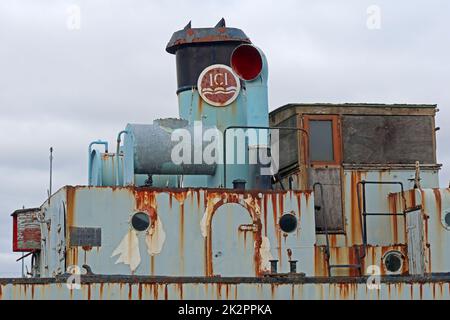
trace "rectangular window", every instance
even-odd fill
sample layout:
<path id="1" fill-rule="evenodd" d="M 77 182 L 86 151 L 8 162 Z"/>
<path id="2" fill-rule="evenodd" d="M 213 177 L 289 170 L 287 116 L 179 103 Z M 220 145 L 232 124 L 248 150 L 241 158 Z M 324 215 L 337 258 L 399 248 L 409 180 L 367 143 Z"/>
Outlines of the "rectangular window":
<path id="1" fill-rule="evenodd" d="M 309 122 L 310 146 L 310 161 L 330 162 L 334 160 L 333 147 L 333 142 L 332 121 L 328 120 L 312 120 Z"/>
<path id="2" fill-rule="evenodd" d="M 340 164 L 340 136 L 338 126 L 338 116 L 333 116 L 312 115 L 308 116 L 305 116 L 305 127 L 308 132 L 309 144 L 308 153 L 311 164 L 322 164 L 327 165 Z"/>

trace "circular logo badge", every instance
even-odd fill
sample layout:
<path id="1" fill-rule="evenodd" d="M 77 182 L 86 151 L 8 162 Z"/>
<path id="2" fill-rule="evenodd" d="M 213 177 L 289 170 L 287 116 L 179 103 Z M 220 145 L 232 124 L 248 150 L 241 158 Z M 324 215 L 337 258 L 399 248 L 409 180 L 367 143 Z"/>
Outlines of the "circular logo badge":
<path id="1" fill-rule="evenodd" d="M 198 81 L 198 90 L 200 95 L 204 101 L 213 106 L 222 107 L 230 104 L 238 97 L 240 90 L 240 82 L 238 77 L 234 73 L 230 67 L 220 64 L 215 64 L 204 69 L 200 75 Z"/>

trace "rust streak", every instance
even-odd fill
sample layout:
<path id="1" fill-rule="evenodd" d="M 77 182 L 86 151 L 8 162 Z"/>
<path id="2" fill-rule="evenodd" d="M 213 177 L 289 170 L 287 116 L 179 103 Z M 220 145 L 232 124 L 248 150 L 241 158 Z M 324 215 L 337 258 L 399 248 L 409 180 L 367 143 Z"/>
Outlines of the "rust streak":
<path id="1" fill-rule="evenodd" d="M 201 120 L 202 115 L 203 111 L 203 99 L 199 98 L 198 101 L 198 116 L 201 118 L 196 120 Z"/>
<path id="2" fill-rule="evenodd" d="M 349 224 L 351 229 L 350 231 L 353 244 L 362 244 L 362 221 L 359 209 L 358 202 L 358 191 L 357 193 L 358 184 L 361 180 L 361 172 L 352 172 L 351 175 L 351 220 Z"/>
<path id="3" fill-rule="evenodd" d="M 155 256 L 151 256 L 150 259 L 151 275 L 154 275 L 155 271 L 155 262 L 154 260 Z"/>
<path id="4" fill-rule="evenodd" d="M 200 198 L 201 194 L 200 196 L 200 191 L 196 190 L 196 194 L 197 206 L 199 209 L 200 205 Z"/>
<path id="5" fill-rule="evenodd" d="M 128 300 L 132 300 L 132 285 L 130 282 L 129 286 L 128 295 Z"/>
<path id="6" fill-rule="evenodd" d="M 392 214 L 391 218 L 393 237 L 393 239 L 394 243 L 398 243 L 398 223 L 397 216 L 393 215 Z M 389 194 L 388 198 L 389 200 L 390 210 L 393 214 L 397 213 L 397 199 L 396 194 Z"/>
<path id="7" fill-rule="evenodd" d="M 433 191 L 436 201 L 436 208 L 439 216 L 439 220 L 443 219 L 442 218 L 442 201 L 441 194 L 439 189 L 435 188 Z"/>
<path id="8" fill-rule="evenodd" d="M 183 202 L 181 203 L 180 204 L 180 218 L 179 243 L 180 264 L 181 274 L 184 274 L 184 243 L 185 239 L 184 230 L 185 229 L 184 224 L 184 202 Z"/>
<path id="9" fill-rule="evenodd" d="M 267 202 L 267 198 L 264 194 L 263 199 L 263 203 L 264 221 L 264 234 L 267 238 L 267 226 L 268 222 L 267 218 L 268 210 Z"/>
<path id="10" fill-rule="evenodd" d="M 68 256 L 71 261 L 68 261 L 68 265 L 78 265 L 78 251 L 76 247 L 70 248 L 70 227 L 74 226 L 75 216 L 75 194 L 76 190 L 75 187 L 67 186 L 66 192 L 67 202 L 66 222 L 67 226 L 66 231 L 66 252 L 69 252 Z"/>
<path id="11" fill-rule="evenodd" d="M 153 296 L 155 300 L 157 300 L 159 295 L 159 285 L 157 284 L 153 284 L 153 288 L 152 286 L 153 292 Z"/>
<path id="12" fill-rule="evenodd" d="M 183 285 L 182 283 L 178 283 L 177 285 L 179 293 L 179 296 L 182 301 L 183 299 Z"/>
<path id="13" fill-rule="evenodd" d="M 139 283 L 138 288 L 138 299 L 141 300 L 142 300 L 142 292 L 143 290 L 142 285 L 143 284 Z"/>
<path id="14" fill-rule="evenodd" d="M 327 275 L 325 271 L 327 269 L 326 262 L 324 256 L 325 255 L 321 249 L 321 247 L 315 246 L 314 249 L 314 275 L 317 276 L 323 276 Z"/>
<path id="15" fill-rule="evenodd" d="M 276 237 L 277 239 L 277 249 L 278 257 L 280 268 L 282 267 L 282 248 L 281 235 L 281 231 L 278 225 L 278 207 L 277 194 L 271 194 L 271 196 L 273 212 L 272 211 L 274 225 Z"/>

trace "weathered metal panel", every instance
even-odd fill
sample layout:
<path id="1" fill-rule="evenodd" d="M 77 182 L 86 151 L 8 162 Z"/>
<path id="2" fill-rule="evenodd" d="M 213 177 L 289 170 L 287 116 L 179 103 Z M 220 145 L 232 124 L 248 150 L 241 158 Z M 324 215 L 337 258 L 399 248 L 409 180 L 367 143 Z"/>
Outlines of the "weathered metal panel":
<path id="1" fill-rule="evenodd" d="M 316 218 L 316 231 L 324 231 L 327 223 L 327 229 L 331 232 L 344 232 L 344 225 L 342 208 L 341 185 L 341 168 L 311 168 L 309 171 L 309 179 L 310 187 L 317 183 L 321 183 L 321 187 L 317 186 L 315 189 L 315 205 L 320 207 L 320 209 L 315 210 Z"/>
<path id="2" fill-rule="evenodd" d="M 64 281 L 49 281 L 39 284 L 16 283 L 0 284 L 0 300 L 18 299 L 23 300 L 42 300 L 46 299 L 65 300 L 174 300 L 182 299 L 197 300 L 211 299 L 226 300 L 272 300 L 276 299 L 295 300 L 309 300 L 313 299 L 330 300 L 438 300 L 450 298 L 450 284 L 448 276 L 433 280 L 426 278 L 415 280 L 411 278 L 400 278 L 396 280 L 382 280 L 379 289 L 370 289 L 367 285 L 367 278 L 355 278 L 349 281 L 341 280 L 336 281 L 320 280 L 297 280 L 288 278 L 262 281 L 252 278 L 226 278 L 212 281 L 194 280 L 166 281 L 162 279 L 139 279 L 119 281 L 114 280 L 82 282 L 79 289 L 69 290 Z"/>
<path id="3" fill-rule="evenodd" d="M 101 247 L 101 228 L 87 227 L 70 227 L 70 246 L 89 247 Z"/>
<path id="4" fill-rule="evenodd" d="M 434 132 L 432 116 L 377 116 L 355 115 L 343 115 L 342 120 L 344 159 L 344 163 L 394 163 L 398 164 L 419 162 L 429 164 L 435 163 L 435 151 L 433 147 L 433 140 Z"/>
<path id="5" fill-rule="evenodd" d="M 357 186 L 359 182 L 363 180 L 370 181 L 397 181 L 402 182 L 405 190 L 413 189 L 414 185 L 414 171 L 404 170 L 344 170 L 343 181 L 343 196 L 345 224 L 345 234 L 330 235 L 330 238 L 337 247 L 358 245 L 362 244 L 362 222 L 358 202 Z M 383 216 L 367 218 L 368 228 L 368 243 L 374 245 L 388 246 L 406 242 L 404 225 L 405 227 L 405 222 L 403 217 Z M 397 205 L 393 199 L 389 200 L 389 194 L 399 192 L 399 186 L 383 185 L 367 186 L 367 207 L 370 212 L 399 212 L 402 207 Z M 438 174 L 436 170 L 421 171 L 421 184 L 423 188 L 434 188 L 439 185 Z M 325 244 L 324 236 L 318 235 L 318 244 L 323 245 Z"/>
<path id="6" fill-rule="evenodd" d="M 315 240 L 314 223 L 313 205 L 314 200 L 310 192 L 252 192 L 215 189 L 188 189 L 120 188 L 68 187 L 68 208 L 67 215 L 68 227 L 94 225 L 102 229 L 102 246 L 98 248 L 67 247 L 67 265 L 77 265 L 88 264 L 94 273 L 111 274 L 160 275 L 175 276 L 211 276 L 232 271 L 234 265 L 242 265 L 241 274 L 259 275 L 267 271 L 269 256 L 279 260 L 279 272 L 289 272 L 288 249 L 290 249 L 292 259 L 298 260 L 298 271 L 313 276 L 314 244 Z M 137 247 L 132 252 L 139 252 L 138 267 L 131 272 L 130 266 L 122 263 L 116 263 L 118 257 L 112 255 L 121 241 L 131 231 L 130 218 L 137 211 L 148 212 L 152 221 L 152 226 L 149 232 L 137 232 Z M 288 234 L 283 233 L 278 226 L 278 221 L 282 214 L 293 212 L 299 221 L 297 230 Z M 241 225 L 252 224 L 256 231 L 242 230 Z M 154 232 L 165 235 L 156 240 L 151 238 Z M 149 251 L 149 241 L 160 250 Z M 218 251 L 225 251 L 225 256 L 215 257 Z M 233 208 L 232 215 L 227 212 L 228 208 Z M 226 242 L 229 236 L 231 244 Z M 128 250 L 124 256 L 130 255 Z"/>
<path id="7" fill-rule="evenodd" d="M 407 229 L 408 258 L 409 260 L 409 274 L 423 275 L 425 272 L 425 254 L 424 231 L 424 225 L 422 212 L 420 209 L 408 213 L 406 217 Z"/>
<path id="8" fill-rule="evenodd" d="M 448 246 L 450 243 L 450 231 L 446 226 L 442 218 L 444 212 L 450 208 L 450 189 L 441 189 L 435 188 L 433 189 L 421 189 L 411 190 L 406 193 L 406 201 L 408 206 L 412 207 L 417 206 L 421 206 L 421 216 L 423 223 L 423 251 L 425 267 L 425 272 L 448 272 L 450 265 L 450 257 L 448 254 Z M 395 201 L 400 201 L 400 194 L 393 194 Z"/>
<path id="9" fill-rule="evenodd" d="M 248 210 L 235 202 L 231 204 L 225 204 L 218 208 L 212 221 L 212 260 L 214 274 L 222 276 L 250 276 L 254 275 L 256 266 L 255 267 L 254 252 L 254 234 L 258 229 L 257 224 L 254 224 L 252 216 Z M 240 257 L 240 260 L 235 260 L 236 255 Z M 234 259 L 235 263 L 228 263 Z"/>
<path id="10" fill-rule="evenodd" d="M 314 114 L 337 115 L 376 115 L 395 115 L 399 116 L 403 115 L 408 116 L 414 115 L 415 116 L 423 115 L 428 116 L 435 116 L 437 108 L 437 105 L 416 104 L 379 104 L 357 103 L 343 103 L 339 104 L 331 103 L 298 103 L 294 104 L 288 104 L 280 107 L 270 112 L 270 121 L 272 126 L 295 114 Z"/>
<path id="11" fill-rule="evenodd" d="M 49 277 L 61 274 L 66 270 L 65 266 L 66 240 L 68 237 L 68 228 L 66 228 L 67 198 L 66 187 L 59 190 L 43 203 L 40 209 L 41 213 L 39 224 L 41 235 L 41 250 L 37 256 L 37 260 L 35 262 L 37 265 L 37 272 L 40 277 Z"/>
<path id="12" fill-rule="evenodd" d="M 449 252 L 450 238 L 450 230 L 446 228 L 443 222 L 443 214 L 445 209 L 447 212 L 450 207 L 450 188 L 445 189 L 427 189 L 421 191 L 422 203 L 426 217 L 426 230 L 425 228 L 426 245 L 429 249 L 429 272 L 448 272 L 450 269 L 450 256 Z"/>
<path id="13" fill-rule="evenodd" d="M 298 132 L 291 130 L 280 130 L 279 135 L 279 165 L 280 171 L 290 166 L 298 163 Z M 295 115 L 278 124 L 277 126 L 282 127 L 286 127 L 297 128 L 297 116 Z"/>
<path id="14" fill-rule="evenodd" d="M 40 250 L 41 246 L 41 236 L 40 225 L 38 220 L 38 216 L 40 212 L 40 209 L 17 210 L 13 215 L 14 224 L 13 229 L 13 251 L 31 251 Z"/>

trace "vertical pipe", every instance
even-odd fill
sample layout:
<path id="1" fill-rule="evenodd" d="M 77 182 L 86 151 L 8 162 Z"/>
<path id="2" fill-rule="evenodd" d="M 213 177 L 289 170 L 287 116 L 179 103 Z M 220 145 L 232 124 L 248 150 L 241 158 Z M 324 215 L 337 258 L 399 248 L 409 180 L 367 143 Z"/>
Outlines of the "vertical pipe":
<path id="1" fill-rule="evenodd" d="M 52 193 L 52 172 L 53 154 L 53 147 L 50 147 L 50 155 L 49 160 L 50 158 L 50 162 L 49 167 L 50 165 L 49 182 L 48 198 L 48 202 L 50 205 L 50 200 Z"/>
<path id="2" fill-rule="evenodd" d="M 363 202 L 363 242 L 364 246 L 368 245 L 367 244 L 367 223 L 366 204 L 366 196 L 365 181 L 360 182 L 362 183 L 363 193 L 362 192 Z"/>
<path id="3" fill-rule="evenodd" d="M 123 130 L 119 132 L 117 138 L 116 157 L 116 176 L 115 178 L 116 182 L 116 186 L 119 186 L 119 181 L 120 183 L 119 176 L 119 158 L 120 148 L 121 138 L 122 134 L 128 134 L 128 132 L 127 130 Z"/>
<path id="4" fill-rule="evenodd" d="M 21 268 L 22 278 L 26 277 L 25 276 L 24 269 L 24 254 L 22 251 L 21 262 Z"/>

